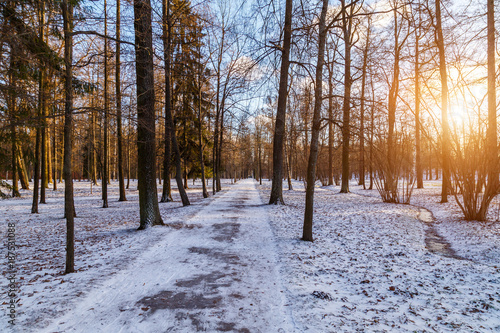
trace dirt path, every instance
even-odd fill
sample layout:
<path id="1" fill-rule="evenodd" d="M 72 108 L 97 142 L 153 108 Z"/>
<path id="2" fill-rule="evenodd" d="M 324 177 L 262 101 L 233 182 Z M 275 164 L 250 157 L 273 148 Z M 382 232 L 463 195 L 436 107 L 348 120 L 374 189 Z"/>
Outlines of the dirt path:
<path id="1" fill-rule="evenodd" d="M 149 249 L 104 283 L 77 302 L 77 306 L 63 317 L 55 319 L 44 332 L 256 332 L 294 332 L 290 313 L 287 308 L 279 274 L 277 269 L 275 244 L 269 224 L 266 209 L 261 200 L 253 180 L 244 180 L 203 208 L 192 218 L 176 227 L 164 240 Z M 163 219 L 168 222 L 168 215 Z"/>

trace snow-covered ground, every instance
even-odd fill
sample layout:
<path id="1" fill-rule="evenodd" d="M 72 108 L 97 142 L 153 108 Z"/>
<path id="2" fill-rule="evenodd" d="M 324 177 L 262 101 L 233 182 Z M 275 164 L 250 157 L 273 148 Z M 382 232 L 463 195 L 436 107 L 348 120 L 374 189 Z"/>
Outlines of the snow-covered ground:
<path id="1" fill-rule="evenodd" d="M 301 241 L 305 194 L 302 182 L 294 182 L 294 191 L 284 191 L 285 206 L 273 206 L 269 211 L 281 258 L 281 271 L 298 330 L 304 332 L 500 332 L 500 326 L 500 231 L 499 224 L 493 222 L 483 223 L 462 221 L 452 197 L 447 205 L 437 204 L 440 189 L 434 184 L 426 184 L 428 189 L 416 190 L 412 202 L 429 209 L 436 218 L 434 225 L 440 236 L 451 243 L 453 249 L 466 259 L 460 260 L 429 252 L 425 241 L 428 225 L 418 219 L 422 209 L 413 206 L 382 203 L 377 191 L 366 191 L 352 184 L 350 194 L 339 194 L 340 187 L 315 188 L 314 230 L 315 243 Z M 263 195 L 269 195 L 270 182 L 261 187 Z"/>
<path id="2" fill-rule="evenodd" d="M 500 227 L 495 221 L 495 201 L 489 223 L 464 222 L 452 197 L 449 204 L 439 204 L 439 183 L 429 182 L 424 190 L 415 190 L 411 205 L 383 204 L 375 190 L 368 191 L 352 184 L 352 194 L 338 194 L 338 187 L 317 188 L 315 194 L 314 243 L 301 241 L 304 200 L 303 183 L 294 182 L 294 191 L 283 191 L 287 206 L 268 206 L 270 181 L 259 187 L 251 178 L 232 185 L 226 180 L 222 193 L 202 199 L 199 181 L 188 192 L 193 205 L 183 208 L 177 196 L 174 203 L 159 204 L 166 226 L 138 232 L 138 199 L 135 182 L 127 193 L 128 202 L 118 202 L 117 183 L 110 185 L 110 208 L 101 209 L 100 188 L 94 187 L 91 195 L 89 182 L 75 182 L 76 202 L 76 273 L 63 276 L 64 265 L 65 221 L 63 217 L 63 190 L 48 191 L 48 204 L 40 206 L 40 214 L 30 214 L 30 191 L 24 191 L 23 198 L 0 200 L 0 253 L 6 253 L 7 224 L 16 223 L 18 312 L 15 326 L 11 326 L 6 315 L 0 316 L 0 331 L 29 332 L 317 332 L 500 332 Z M 425 244 L 431 227 L 457 254 L 456 258 L 429 251 Z M 3 313 L 7 313 L 8 280 L 3 277 L 0 292 Z M 419 220 L 424 208 L 433 213 L 434 221 L 430 224 Z M 0 271 L 6 276 L 7 258 L 2 254 Z"/>

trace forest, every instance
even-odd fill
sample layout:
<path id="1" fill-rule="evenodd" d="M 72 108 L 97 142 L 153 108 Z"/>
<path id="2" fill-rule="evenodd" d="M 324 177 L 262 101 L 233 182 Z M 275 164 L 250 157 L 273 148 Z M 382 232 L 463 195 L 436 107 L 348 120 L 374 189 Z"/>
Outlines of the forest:
<path id="1" fill-rule="evenodd" d="M 17 322 L 34 331 L 160 331 L 268 332 L 436 331 L 493 332 L 500 329 L 500 265 L 500 168 L 497 119 L 500 52 L 498 46 L 498 2 L 491 0 L 190 0 L 4 0 L 0 4 L 0 189 L 3 271 L 9 286 L 0 291 L 6 315 L 0 323 L 13 330 Z M 144 279 L 161 286 L 171 269 L 176 282 L 161 289 L 134 287 L 128 298 L 111 294 L 112 285 L 133 285 Z M 129 307 L 116 309 L 106 297 L 134 303 L 144 321 L 128 321 Z M 116 313 L 116 322 L 101 314 L 87 315 L 93 301 L 101 298 L 102 312 Z M 57 295 L 49 301 L 42 300 L 42 286 Z M 210 266 L 210 273 L 202 274 L 199 265 Z M 128 281 L 125 273 L 134 271 L 139 275 Z M 161 266 L 151 259 L 168 256 Z M 50 311 L 44 310 L 48 303 L 59 304 Z M 233 277 L 248 274 L 248 281 Z M 252 327 L 255 315 L 262 320 Z"/>

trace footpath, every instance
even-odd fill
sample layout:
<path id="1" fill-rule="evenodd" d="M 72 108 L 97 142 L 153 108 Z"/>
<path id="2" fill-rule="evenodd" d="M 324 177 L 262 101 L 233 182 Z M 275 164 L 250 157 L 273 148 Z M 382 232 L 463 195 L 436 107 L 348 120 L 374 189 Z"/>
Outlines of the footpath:
<path id="1" fill-rule="evenodd" d="M 276 246 L 269 223 L 266 207 L 260 198 L 254 179 L 246 179 L 233 186 L 204 207 L 193 217 L 176 226 L 164 239 L 149 248 L 122 270 L 84 296 L 71 311 L 53 321 L 43 332 L 148 332 L 294 332 L 293 321 L 288 309 L 277 264 Z M 164 221 L 168 224 L 169 217 L 164 215 Z"/>

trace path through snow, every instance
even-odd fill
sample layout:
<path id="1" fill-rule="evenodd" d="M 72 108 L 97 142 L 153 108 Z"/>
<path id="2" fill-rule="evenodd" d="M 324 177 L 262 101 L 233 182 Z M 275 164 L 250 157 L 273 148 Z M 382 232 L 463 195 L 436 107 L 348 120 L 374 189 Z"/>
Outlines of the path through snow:
<path id="1" fill-rule="evenodd" d="M 289 313 L 286 309 L 285 300 L 277 267 L 276 252 L 267 214 L 253 180 L 244 180 L 200 210 L 195 216 L 181 224 L 177 225 L 178 229 L 168 234 L 165 238 L 143 253 L 125 269 L 119 272 L 87 294 L 70 312 L 55 320 L 42 332 L 188 332 L 201 331 L 262 332 L 272 327 L 275 332 L 293 332 Z"/>

